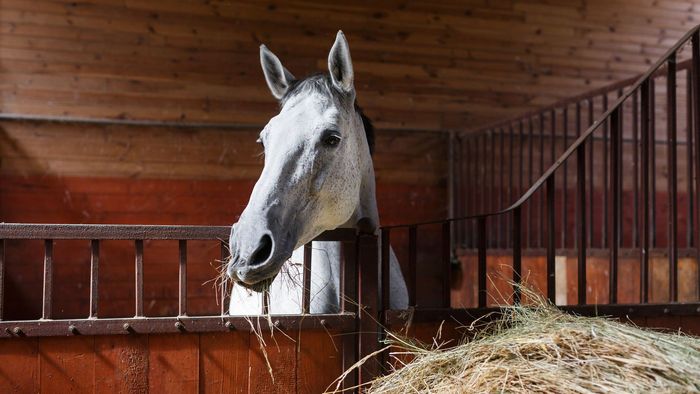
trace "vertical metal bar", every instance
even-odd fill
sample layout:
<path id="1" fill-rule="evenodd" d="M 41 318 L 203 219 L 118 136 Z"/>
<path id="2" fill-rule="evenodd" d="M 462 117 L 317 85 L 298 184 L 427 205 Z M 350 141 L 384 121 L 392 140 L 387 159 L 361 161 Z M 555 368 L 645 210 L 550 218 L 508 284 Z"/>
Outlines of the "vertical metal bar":
<path id="1" fill-rule="evenodd" d="M 501 127 L 499 134 L 499 155 L 498 159 L 499 177 L 499 186 L 498 197 L 499 205 L 498 210 L 504 209 L 504 197 L 505 193 L 504 180 L 504 165 L 505 161 L 504 148 L 504 131 Z M 503 218 L 501 214 L 497 218 L 498 222 L 497 233 L 497 243 L 499 247 L 503 247 L 504 234 L 503 233 Z"/>
<path id="2" fill-rule="evenodd" d="M 676 57 L 675 53 L 669 56 L 667 63 L 667 123 L 668 163 L 668 191 L 669 195 L 668 202 L 668 222 L 669 242 L 668 246 L 669 256 L 669 294 L 671 303 L 678 301 L 678 288 L 677 275 L 678 271 L 677 218 L 677 127 L 676 76 Z"/>
<path id="3" fill-rule="evenodd" d="M 529 146 L 528 165 L 529 167 L 528 172 L 529 178 L 528 187 L 532 185 L 534 176 L 533 171 L 534 170 L 533 165 L 534 162 L 533 149 L 534 140 L 533 135 L 533 120 L 531 116 L 529 119 Z M 531 238 L 531 234 L 533 230 L 532 222 L 532 207 L 534 199 L 535 198 L 531 198 L 527 203 L 527 214 L 526 218 L 527 224 L 525 233 L 526 239 L 526 247 L 532 247 L 533 243 Z"/>
<path id="4" fill-rule="evenodd" d="M 696 188 L 695 201 L 696 226 L 695 235 L 696 261 L 700 262 L 700 32 L 696 31 L 692 37 L 692 59 L 691 70 L 692 80 L 692 96 L 693 128 L 695 148 L 695 183 Z M 698 294 L 700 294 L 700 279 L 698 282 Z"/>
<path id="5" fill-rule="evenodd" d="M 521 299 L 521 293 L 520 288 L 522 269 L 522 261 L 521 235 L 521 207 L 517 207 L 512 211 L 513 217 L 513 275 L 514 291 L 513 298 L 514 304 L 519 304 Z"/>
<path id="6" fill-rule="evenodd" d="M 390 228 L 381 228 L 381 262 L 380 260 L 381 267 L 381 305 L 384 312 L 390 309 L 390 269 L 389 271 L 390 263 Z"/>
<path id="7" fill-rule="evenodd" d="M 617 149 L 614 154 L 618 156 L 617 176 L 618 178 L 620 194 L 618 202 L 618 213 L 620 217 L 617 224 L 618 230 L 618 250 L 623 246 L 624 231 L 623 227 L 624 223 L 622 219 L 623 211 L 621 203 L 621 200 L 623 196 L 622 177 L 624 170 L 623 150 L 624 146 L 624 101 L 618 108 L 619 113 L 618 120 L 618 125 L 619 137 Z M 623 92 L 622 89 L 618 89 L 618 99 L 622 96 Z"/>
<path id="8" fill-rule="evenodd" d="M 143 253 L 144 247 L 143 240 L 135 240 L 135 317 L 144 317 L 143 308 Z"/>
<path id="9" fill-rule="evenodd" d="M 590 138 L 588 145 L 588 151 L 589 159 L 587 163 L 588 165 L 588 179 L 589 185 L 588 190 L 589 196 L 589 205 L 591 208 L 588 212 L 588 235 L 587 239 L 588 245 L 591 249 L 594 245 L 594 213 L 595 200 L 594 189 L 594 173 L 593 169 L 595 141 L 593 133 L 589 138 Z M 588 124 L 589 128 L 593 124 L 594 118 L 594 106 L 593 97 L 588 100 Z"/>
<path id="10" fill-rule="evenodd" d="M 512 124 L 510 124 L 509 127 L 509 181 L 507 194 L 508 198 L 507 204 L 509 205 L 513 202 L 515 197 L 513 192 L 514 188 L 513 183 L 514 185 L 513 161 L 514 159 L 514 146 L 513 142 L 514 136 L 514 129 Z M 505 247 L 509 247 L 511 240 L 510 222 L 504 217 L 506 221 L 506 243 Z"/>
<path id="11" fill-rule="evenodd" d="M 568 202 L 568 160 L 565 160 L 563 164 L 563 176 L 562 199 L 562 226 L 560 231 L 561 235 L 561 247 L 565 249 L 568 245 Z M 568 148 L 568 107 L 564 107 L 562 115 L 563 121 L 562 129 L 563 137 L 563 152 Z"/>
<path id="12" fill-rule="evenodd" d="M 379 323 L 384 319 L 378 315 L 382 312 L 379 302 L 379 259 L 378 237 L 373 235 L 363 235 L 359 235 L 358 264 L 360 269 L 358 279 L 359 311 L 359 352 L 360 358 L 374 354 L 379 350 L 379 340 L 382 335 L 382 328 Z M 380 363 L 375 359 L 363 364 L 359 372 L 359 383 L 369 382 L 380 374 Z"/>
<path id="13" fill-rule="evenodd" d="M 602 184 L 603 190 L 603 200 L 601 221 L 603 225 L 603 230 L 601 234 L 601 247 L 604 248 L 608 246 L 609 216 L 609 200 L 608 192 L 609 182 L 608 169 L 609 165 L 608 160 L 608 146 L 609 122 L 606 118 L 603 122 L 602 128 L 603 132 L 603 147 L 601 152 L 603 161 L 603 180 Z M 603 112 L 606 112 L 608 108 L 608 99 L 607 94 L 602 94 Z"/>
<path id="14" fill-rule="evenodd" d="M 100 244 L 99 240 L 91 240 L 90 245 L 91 256 L 90 261 L 90 295 L 89 318 L 96 318 L 98 311 L 98 290 L 99 254 Z"/>
<path id="15" fill-rule="evenodd" d="M 221 316 L 227 315 L 226 302 L 226 298 L 227 290 L 229 285 L 228 283 L 227 276 L 223 275 L 220 287 L 220 312 Z M 220 241 L 220 261 L 225 265 L 228 261 L 228 250 L 227 245 L 225 241 Z"/>
<path id="16" fill-rule="evenodd" d="M 303 282 L 302 305 L 302 314 L 310 314 L 311 290 L 311 271 L 312 249 L 312 243 L 308 243 L 304 245 L 303 256 Z"/>
<path id="17" fill-rule="evenodd" d="M 443 223 L 442 230 L 442 248 L 443 270 L 443 302 L 442 304 L 444 308 L 449 308 L 451 304 L 450 295 L 451 273 L 451 246 L 450 242 L 451 236 L 451 221 L 447 221 Z"/>
<path id="18" fill-rule="evenodd" d="M 538 202 L 537 229 L 537 247 L 540 248 L 543 246 L 544 218 L 544 200 L 542 190 L 540 189 L 537 194 Z M 540 144 L 539 148 L 540 164 L 540 170 L 538 176 L 541 176 L 544 172 L 544 157 L 545 153 L 544 146 L 545 121 L 544 116 L 544 111 L 540 115 L 540 138 L 539 140 Z"/>
<path id="19" fill-rule="evenodd" d="M 578 217 L 577 221 L 578 249 L 578 304 L 586 304 L 586 247 L 587 243 L 586 236 L 586 162 L 586 145 L 593 140 L 591 135 L 590 140 L 581 145 L 577 149 L 577 203 L 578 209 L 577 213 Z"/>
<path id="20" fill-rule="evenodd" d="M 486 242 L 486 217 L 480 217 L 477 219 L 478 225 L 478 263 L 477 261 L 478 269 L 478 291 L 477 295 L 479 308 L 485 307 L 487 303 L 487 272 L 486 249 L 487 249 Z"/>
<path id="21" fill-rule="evenodd" d="M 357 238 L 352 241 L 345 241 L 341 242 L 341 251 L 340 272 L 341 276 L 340 285 L 340 301 L 341 311 L 351 313 L 355 313 L 356 317 L 355 322 L 355 331 L 360 332 L 358 301 L 358 285 L 359 275 L 358 252 L 359 244 Z M 359 335 L 351 333 L 343 336 L 342 358 L 343 370 L 350 370 L 359 358 Z M 343 382 L 343 389 L 348 392 L 357 386 L 359 378 L 357 369 L 353 369 Z"/>
<path id="22" fill-rule="evenodd" d="M 632 95 L 632 125 L 633 147 L 633 213 L 632 218 L 633 222 L 632 229 L 632 247 L 639 247 L 639 177 L 639 147 L 638 134 L 639 130 L 638 126 L 639 122 L 638 117 L 638 98 L 639 92 L 635 90 Z"/>
<path id="23" fill-rule="evenodd" d="M 5 266 L 5 239 L 0 239 L 0 321 L 4 320 L 3 319 L 4 292 L 4 288 Z"/>
<path id="24" fill-rule="evenodd" d="M 650 215 L 650 226 L 651 230 L 650 235 L 650 244 L 651 248 L 655 248 L 657 243 L 656 238 L 657 229 L 656 222 L 656 196 L 657 192 L 656 185 L 656 134 L 655 113 L 656 109 L 655 100 L 655 81 L 653 75 L 649 80 L 650 89 L 649 102 L 649 127 L 650 137 L 649 141 L 650 145 L 650 166 L 650 190 L 651 188 L 650 203 L 651 208 Z"/>
<path id="25" fill-rule="evenodd" d="M 416 306 L 417 279 L 417 274 L 416 276 L 417 268 L 417 226 L 413 225 L 409 227 L 409 238 L 408 242 L 409 254 L 409 271 L 409 306 Z"/>
<path id="26" fill-rule="evenodd" d="M 485 155 L 486 143 L 486 135 L 484 135 L 479 137 L 479 149 L 477 149 L 477 162 L 479 166 L 479 178 L 478 184 L 485 186 L 478 188 L 481 192 L 479 198 L 480 196 L 479 212 L 481 213 L 485 212 L 486 208 L 486 198 L 485 194 L 487 190 L 485 181 L 486 165 Z"/>
<path id="27" fill-rule="evenodd" d="M 178 316 L 187 316 L 187 240 L 179 240 L 178 244 L 179 254 L 179 289 L 178 293 L 179 307 L 179 311 Z"/>
<path id="28" fill-rule="evenodd" d="M 651 164 L 650 159 L 650 101 L 651 89 L 649 80 L 645 80 L 641 86 L 641 117 L 640 121 L 641 127 L 641 181 L 642 213 L 641 246 L 640 251 L 641 255 L 640 278 L 640 303 L 648 303 L 648 278 L 650 238 L 650 168 Z"/>
<path id="29" fill-rule="evenodd" d="M 53 240 L 48 239 L 44 241 L 44 266 L 43 289 L 43 298 L 42 319 L 51 319 L 52 314 L 53 272 Z"/>
<path id="30" fill-rule="evenodd" d="M 491 145 L 490 149 L 491 161 L 490 169 L 491 167 L 490 179 L 489 186 L 490 184 L 489 201 L 489 212 L 496 212 L 495 204 L 496 206 L 495 188 L 496 184 L 495 181 L 496 177 L 495 175 L 495 171 L 496 159 L 495 161 L 496 141 L 495 132 L 493 129 L 491 132 Z M 490 239 L 493 244 L 497 241 L 496 234 L 497 226 L 491 226 L 491 232 Z"/>
<path id="31" fill-rule="evenodd" d="M 690 249 L 694 244 L 693 234 L 694 228 L 694 191 L 693 176 L 694 172 L 693 163 L 693 137 L 692 128 L 693 122 L 692 99 L 692 82 L 691 71 L 689 68 L 686 73 L 686 146 L 687 160 L 686 158 L 687 176 L 687 187 L 688 193 L 686 217 L 687 218 L 686 241 L 686 246 Z"/>
<path id="32" fill-rule="evenodd" d="M 548 232 L 546 250 L 546 261 L 547 287 L 546 294 L 551 303 L 555 303 L 556 297 L 555 274 L 555 189 L 555 174 L 553 174 L 546 180 L 547 218 L 547 228 Z"/>
<path id="33" fill-rule="evenodd" d="M 580 101 L 576 103 L 575 127 L 576 133 L 576 138 L 580 137 L 581 133 L 581 103 Z M 579 213 L 581 206 L 586 203 L 584 199 L 583 204 L 577 199 L 575 201 L 574 225 L 574 229 L 578 229 Z M 579 237 L 575 236 L 573 242 L 574 240 L 574 249 L 578 249 Z M 578 160 L 579 160 L 577 155 L 577 172 L 578 170 Z M 585 199 L 585 194 L 583 198 Z M 578 149 L 577 152 L 578 155 Z M 585 177 L 585 171 L 584 174 Z"/>
<path id="34" fill-rule="evenodd" d="M 610 120 L 611 148 L 611 158 L 612 218 L 610 247 L 609 286 L 609 302 L 613 304 L 617 303 L 618 265 L 618 255 L 620 242 L 621 202 L 621 184 L 620 173 L 621 151 L 620 147 L 622 138 L 622 133 L 620 121 L 620 108 L 619 106 L 613 110 Z"/>

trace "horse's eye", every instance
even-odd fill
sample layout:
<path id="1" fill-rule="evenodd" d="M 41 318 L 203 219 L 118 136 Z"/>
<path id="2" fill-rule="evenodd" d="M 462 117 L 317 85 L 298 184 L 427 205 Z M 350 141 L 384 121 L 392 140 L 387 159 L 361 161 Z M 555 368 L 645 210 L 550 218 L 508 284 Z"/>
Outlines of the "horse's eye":
<path id="1" fill-rule="evenodd" d="M 335 147 L 340 144 L 341 139 L 337 134 L 329 133 L 328 133 L 322 137 L 322 143 L 326 146 L 331 147 Z"/>

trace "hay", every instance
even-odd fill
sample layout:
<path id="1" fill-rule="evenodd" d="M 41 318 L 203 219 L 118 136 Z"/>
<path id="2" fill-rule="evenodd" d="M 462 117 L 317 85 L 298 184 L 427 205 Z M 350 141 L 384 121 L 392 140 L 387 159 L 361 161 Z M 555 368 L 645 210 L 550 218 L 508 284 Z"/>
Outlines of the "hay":
<path id="1" fill-rule="evenodd" d="M 391 352 L 397 363 L 407 355 L 414 356 L 413 361 L 389 374 L 375 380 L 369 388 L 368 393 L 490 393 L 494 392 L 521 393 L 543 392 L 548 393 L 613 393 L 622 392 L 637 393 L 700 392 L 700 338 L 652 331 L 600 317 L 579 317 L 564 313 L 539 298 L 535 306 L 508 307 L 501 318 L 492 322 L 472 340 L 455 347 L 446 349 L 430 349 L 391 333 L 387 342 L 400 350 Z"/>

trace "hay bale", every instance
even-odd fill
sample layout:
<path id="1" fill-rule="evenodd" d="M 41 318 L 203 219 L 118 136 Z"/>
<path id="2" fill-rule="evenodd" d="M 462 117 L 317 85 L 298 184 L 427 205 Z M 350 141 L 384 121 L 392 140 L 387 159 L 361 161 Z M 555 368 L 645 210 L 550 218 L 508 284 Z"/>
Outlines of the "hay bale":
<path id="1" fill-rule="evenodd" d="M 396 335 L 391 335 L 389 342 L 400 350 L 391 353 L 396 357 L 409 354 L 415 357 L 409 364 L 373 381 L 368 393 L 400 393 L 419 392 L 442 393 L 490 393 L 494 392 L 523 393 L 539 392 L 554 393 L 671 392 L 676 393 L 700 392 L 700 339 L 679 334 L 662 333 L 640 328 L 601 317 L 579 317 L 564 313 L 540 299 L 538 305 L 509 307 L 500 319 L 487 324 L 487 328 L 472 340 L 452 348 L 442 349 L 429 349 Z"/>

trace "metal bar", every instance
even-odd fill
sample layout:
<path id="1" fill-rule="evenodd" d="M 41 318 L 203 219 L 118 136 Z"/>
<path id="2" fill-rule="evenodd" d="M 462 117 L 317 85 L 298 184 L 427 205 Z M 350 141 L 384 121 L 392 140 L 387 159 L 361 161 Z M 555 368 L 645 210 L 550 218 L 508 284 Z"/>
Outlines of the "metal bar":
<path id="1" fill-rule="evenodd" d="M 90 295 L 89 318 L 96 318 L 98 313 L 98 300 L 99 296 L 98 287 L 99 282 L 98 278 L 99 268 L 99 258 L 100 240 L 90 240 L 90 247 L 91 254 L 90 263 Z"/>
<path id="2" fill-rule="evenodd" d="M 417 226 L 410 226 L 408 232 L 408 237 L 409 259 L 408 263 L 409 281 L 409 306 L 416 306 L 417 281 L 417 274 L 416 276 L 417 268 Z"/>
<path id="3" fill-rule="evenodd" d="M 306 314 L 310 314 L 311 290 L 311 269 L 312 251 L 312 247 L 311 243 L 304 244 L 303 255 L 303 281 L 302 304 L 302 313 Z"/>
<path id="4" fill-rule="evenodd" d="M 622 175 L 624 172 L 624 158 L 623 154 L 624 142 L 624 100 L 618 107 L 619 114 L 618 121 L 618 126 L 619 134 L 618 138 L 617 149 L 614 154 L 618 156 L 617 175 L 618 178 L 620 195 L 618 197 L 618 216 L 620 216 L 617 224 L 618 230 L 618 237 L 617 241 L 618 245 L 618 250 L 622 248 L 624 235 L 624 221 L 622 220 L 623 210 L 621 203 L 621 198 L 622 200 L 624 190 L 622 186 Z M 623 95 L 622 88 L 618 92 L 618 99 Z"/>
<path id="5" fill-rule="evenodd" d="M 509 205 L 513 202 L 516 197 L 514 195 L 514 175 L 513 170 L 514 150 L 514 146 L 513 142 L 514 138 L 514 129 L 512 123 L 509 127 L 509 181 L 507 194 L 508 198 L 508 203 Z M 505 247 L 509 247 L 511 240 L 510 221 L 506 220 L 505 222 L 506 228 L 505 230 L 506 234 L 506 243 Z"/>
<path id="6" fill-rule="evenodd" d="M 143 253 L 144 247 L 143 240 L 137 239 L 135 242 L 135 317 L 144 317 L 143 308 Z"/>
<path id="7" fill-rule="evenodd" d="M 649 139 L 650 147 L 650 183 L 651 181 L 650 187 L 651 191 L 650 200 L 651 211 L 650 212 L 650 227 L 652 230 L 650 233 L 650 247 L 655 248 L 657 244 L 656 239 L 656 195 L 657 191 L 656 186 L 656 138 L 655 111 L 656 107 L 655 102 L 655 81 L 652 77 L 649 81 L 650 96 L 649 94 L 649 130 L 651 134 Z"/>
<path id="8" fill-rule="evenodd" d="M 639 148 L 638 135 L 639 131 L 638 108 L 638 99 L 639 93 L 635 91 L 632 97 L 632 118 L 633 150 L 633 213 L 632 218 L 633 222 L 632 229 L 632 247 L 639 247 L 639 162 Z"/>
<path id="9" fill-rule="evenodd" d="M 619 242 L 620 238 L 621 206 L 621 184 L 620 173 L 621 151 L 620 147 L 621 141 L 620 107 L 617 107 L 612 113 L 610 120 L 611 148 L 611 160 L 612 218 L 610 248 L 609 285 L 609 303 L 613 304 L 617 303 L 618 263 Z"/>
<path id="10" fill-rule="evenodd" d="M 529 177 L 528 188 L 533 184 L 533 169 L 534 171 L 533 165 L 534 161 L 533 150 L 533 120 L 531 116 L 529 119 L 529 151 L 528 160 L 529 169 L 528 171 Z M 526 239 L 526 247 L 530 248 L 533 245 L 531 237 L 531 234 L 533 230 L 532 221 L 532 210 L 533 200 L 530 200 L 527 204 L 527 209 L 526 218 L 527 224 L 525 233 Z"/>
<path id="11" fill-rule="evenodd" d="M 576 111 L 575 120 L 576 124 L 575 126 L 576 134 L 576 138 L 580 137 L 581 133 L 581 103 L 577 101 L 576 106 Z M 578 229 L 579 211 L 581 208 L 578 204 L 582 203 L 577 199 L 575 199 L 574 227 L 574 229 Z M 574 249 L 578 249 L 579 237 L 574 237 Z M 578 161 L 577 163 L 577 172 L 578 170 Z M 585 200 L 584 201 L 581 205 L 585 204 Z M 577 161 L 579 160 L 577 155 Z M 585 199 L 585 194 L 583 198 Z M 578 149 L 577 154 L 578 156 Z"/>
<path id="12" fill-rule="evenodd" d="M 487 251 L 486 242 L 486 217 L 480 217 L 477 219 L 478 225 L 478 263 L 477 261 L 478 270 L 477 274 L 478 280 L 478 291 L 477 295 L 478 301 L 478 307 L 485 307 L 487 303 L 487 262 L 486 249 Z"/>
<path id="13" fill-rule="evenodd" d="M 686 217 L 687 226 L 686 233 L 686 247 L 690 248 L 694 244 L 693 240 L 694 222 L 694 191 L 693 178 L 694 174 L 693 161 L 693 137 L 692 128 L 693 122 L 692 99 L 692 78 L 691 71 L 687 69 L 686 74 L 686 134 L 686 149 L 687 157 L 686 161 L 687 175 L 687 187 L 688 193 Z"/>
<path id="14" fill-rule="evenodd" d="M 693 130 L 695 146 L 695 188 L 696 192 L 695 196 L 696 224 L 695 238 L 696 256 L 696 261 L 700 261 L 700 32 L 697 31 L 692 34 L 692 66 L 691 70 L 692 80 L 692 98 L 693 126 Z M 698 294 L 700 294 L 700 279 L 698 282 Z"/>
<path id="15" fill-rule="evenodd" d="M 359 321 L 359 359 L 376 353 L 379 348 L 379 341 L 383 334 L 380 323 L 383 319 L 378 315 L 383 312 L 379 303 L 378 285 L 379 281 L 379 255 L 378 240 L 375 235 L 358 235 L 358 265 L 360 269 L 358 279 L 359 309 L 358 313 Z M 359 376 L 359 384 L 366 383 L 377 377 L 380 372 L 380 364 L 377 359 L 370 359 L 360 367 Z"/>
<path id="16" fill-rule="evenodd" d="M 220 288 L 220 315 L 224 317 L 227 313 L 226 305 L 227 307 L 226 300 L 227 290 L 229 287 L 228 277 L 227 277 L 225 272 L 228 261 L 228 244 L 224 241 L 220 241 L 220 260 L 223 266 L 222 277 Z"/>
<path id="17" fill-rule="evenodd" d="M 484 160 L 486 145 L 486 135 L 480 137 L 478 141 L 479 149 L 477 149 L 477 161 L 479 167 L 478 185 L 485 185 L 477 189 L 480 190 L 479 213 L 482 213 L 486 211 L 486 198 L 485 194 L 487 189 L 485 182 L 486 164 L 486 160 Z"/>
<path id="18" fill-rule="evenodd" d="M 185 332 L 192 333 L 217 332 L 226 332 L 237 331 L 242 333 L 250 330 L 249 317 L 195 316 L 185 316 L 183 317 L 157 317 L 77 319 L 28 320 L 18 321 L 0 321 L 0 338 L 63 336 L 82 335 L 86 336 L 101 335 L 154 334 L 160 333 L 169 334 Z M 354 333 L 356 315 L 351 312 L 341 314 L 315 314 L 310 316 L 298 315 L 276 315 L 273 319 L 283 327 L 291 327 L 302 330 L 322 330 L 326 329 L 348 333 Z M 276 326 L 261 324 L 260 327 L 264 332 L 272 329 Z M 354 334 L 345 334 L 344 338 L 355 338 Z"/>
<path id="19" fill-rule="evenodd" d="M 633 304 L 621 304 L 609 305 L 605 304 L 573 305 L 559 306 L 560 310 L 580 316 L 610 316 L 625 319 L 629 316 L 634 317 L 685 316 L 698 316 L 699 314 L 697 310 L 700 306 L 698 302 L 690 303 L 662 304 L 649 304 L 645 305 Z M 393 325 L 404 325 L 409 321 L 415 324 L 421 324 L 430 322 L 437 323 L 444 321 L 456 321 L 466 324 L 480 318 L 482 322 L 487 321 L 489 316 L 494 317 L 502 316 L 503 312 L 508 313 L 507 307 L 494 306 L 486 308 L 447 309 L 441 308 L 422 308 L 408 315 L 405 311 L 390 311 L 387 321 Z"/>
<path id="20" fill-rule="evenodd" d="M 499 186 L 498 197 L 499 205 L 498 210 L 505 209 L 504 202 L 505 189 L 504 184 L 504 163 L 505 159 L 504 150 L 504 130 L 500 128 L 499 137 L 499 156 L 498 160 L 499 176 Z M 503 216 L 499 215 L 497 218 L 498 223 L 497 232 L 497 244 L 499 247 L 503 247 L 504 234 L 503 233 Z"/>
<path id="21" fill-rule="evenodd" d="M 43 296 L 42 319 L 51 319 L 52 313 L 53 276 L 53 240 L 47 238 L 44 242 L 44 255 L 43 290 Z"/>
<path id="22" fill-rule="evenodd" d="M 0 239 L 0 321 L 4 320 L 3 319 L 4 292 L 4 288 L 5 266 L 5 239 Z"/>
<path id="23" fill-rule="evenodd" d="M 586 304 L 586 247 L 587 243 L 586 236 L 586 154 L 586 142 L 577 148 L 577 202 L 578 212 L 577 210 L 578 260 L 577 268 L 578 276 L 578 304 Z"/>
<path id="24" fill-rule="evenodd" d="M 605 119 L 602 126 L 603 134 L 603 147 L 601 152 L 603 161 L 603 169 L 602 173 L 603 179 L 602 185 L 603 191 L 603 195 L 602 214 L 601 221 L 603 225 L 603 230 L 601 233 L 601 247 L 604 248 L 608 246 L 609 216 L 609 210 L 608 181 L 609 183 L 608 169 L 609 165 L 608 160 L 608 145 L 609 121 Z M 608 99 L 606 93 L 602 97 L 603 112 L 607 111 L 608 107 Z"/>
<path id="25" fill-rule="evenodd" d="M 520 239 L 521 235 L 521 208 L 519 206 L 512 210 L 513 216 L 513 236 L 514 240 L 513 253 L 513 275 L 514 291 L 513 298 L 514 304 L 519 304 L 521 299 L 521 292 L 520 288 L 522 269 L 522 251 Z"/>
<path id="26" fill-rule="evenodd" d="M 587 162 L 588 166 L 588 177 L 589 185 L 588 189 L 589 197 L 589 206 L 591 207 L 595 206 L 595 199 L 594 190 L 595 190 L 593 165 L 594 159 L 594 151 L 595 143 L 592 137 L 590 141 L 588 148 L 589 161 Z M 588 224 L 589 222 L 587 242 L 589 247 L 593 247 L 594 243 L 594 233 L 593 229 L 595 224 L 594 219 L 595 219 L 593 209 L 589 209 L 588 212 Z M 592 98 L 587 102 L 589 103 L 588 110 L 588 124 L 590 128 L 593 125 L 594 119 L 594 103 Z"/>
<path id="27" fill-rule="evenodd" d="M 492 129 L 491 134 L 491 140 L 490 155 L 491 161 L 490 168 L 489 197 L 489 212 L 494 212 L 500 208 L 495 208 L 496 203 L 495 192 L 495 178 L 496 180 L 495 171 L 495 167 L 496 161 L 495 159 L 496 141 L 495 133 Z M 496 243 L 496 234 L 497 226 L 493 225 L 491 231 L 492 233 L 490 238 L 492 241 L 490 242 Z"/>
<path id="28" fill-rule="evenodd" d="M 381 230 L 381 262 L 380 260 L 381 268 L 381 305 L 384 311 L 391 309 L 390 296 L 390 229 L 386 228 Z"/>
<path id="29" fill-rule="evenodd" d="M 676 56 L 674 52 L 668 59 L 667 66 L 667 128 L 668 156 L 668 206 L 669 256 L 669 297 L 672 302 L 678 301 L 678 288 L 677 275 L 678 271 L 677 218 L 677 142 L 677 128 L 676 77 Z"/>
<path id="30" fill-rule="evenodd" d="M 442 305 L 445 307 L 450 307 L 451 301 L 450 303 L 451 265 L 451 246 L 450 242 L 451 236 L 451 221 L 447 221 L 443 223 L 442 230 L 442 248 L 443 270 L 443 290 Z"/>
<path id="31" fill-rule="evenodd" d="M 568 161 L 565 161 L 563 165 L 563 176 L 562 199 L 562 226 L 560 230 L 561 238 L 561 247 L 565 249 L 568 245 L 567 239 L 568 233 L 568 203 L 567 205 L 568 197 Z M 562 114 L 563 123 L 562 127 L 564 151 L 568 148 L 568 108 L 564 107 Z M 554 157 L 552 161 L 554 162 Z"/>
<path id="32" fill-rule="evenodd" d="M 178 244 L 179 256 L 179 274 L 178 309 L 178 316 L 187 316 L 187 240 L 179 240 Z"/>
<path id="33" fill-rule="evenodd" d="M 537 240 L 537 247 L 540 248 L 543 246 L 544 218 L 544 200 L 543 195 L 541 190 L 536 197 L 538 197 Z M 540 144 L 539 148 L 540 160 L 540 166 L 539 177 L 544 173 L 544 157 L 545 153 L 544 146 L 544 134 L 545 126 L 544 111 L 540 115 L 540 136 L 539 140 Z"/>
<path id="34" fill-rule="evenodd" d="M 160 240 L 228 240 L 231 230 L 231 226 L 178 226 L 142 225 L 64 224 L 36 224 L 14 223 L 0 223 L 0 239 L 45 240 L 43 239 L 64 240 L 133 240 L 137 239 Z M 355 229 L 342 228 L 324 232 L 313 240 L 318 241 L 337 241 L 354 239 Z"/>
<path id="35" fill-rule="evenodd" d="M 642 213 L 641 246 L 640 251 L 641 255 L 640 278 L 640 303 L 648 303 L 648 274 L 649 264 L 650 234 L 651 229 L 650 222 L 650 148 L 650 98 L 651 90 L 649 81 L 645 81 L 641 87 L 641 117 L 640 121 L 641 127 L 641 179 Z"/>
<path id="36" fill-rule="evenodd" d="M 555 188 L 555 177 L 552 176 L 547 179 L 546 185 L 547 205 L 547 226 L 548 232 L 546 250 L 546 263 L 547 285 L 546 294 L 551 303 L 555 303 L 556 298 L 555 273 Z"/>

